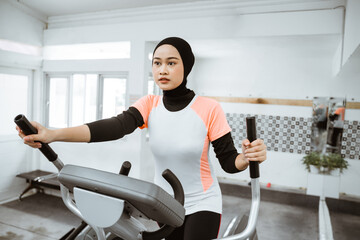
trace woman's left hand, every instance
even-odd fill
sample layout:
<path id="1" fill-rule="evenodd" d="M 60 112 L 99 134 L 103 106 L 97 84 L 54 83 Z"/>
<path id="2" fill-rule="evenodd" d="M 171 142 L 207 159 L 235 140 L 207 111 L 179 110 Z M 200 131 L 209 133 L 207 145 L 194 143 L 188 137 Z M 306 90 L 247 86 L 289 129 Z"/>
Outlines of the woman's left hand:
<path id="1" fill-rule="evenodd" d="M 247 139 L 244 139 L 242 143 L 242 151 L 244 155 L 244 160 L 248 162 L 249 161 L 256 161 L 260 163 L 266 160 L 266 158 L 267 148 L 262 139 L 257 139 L 250 143 L 251 142 Z"/>
<path id="2" fill-rule="evenodd" d="M 238 155 L 235 161 L 235 165 L 237 169 L 241 171 L 242 170 L 246 169 L 249 164 L 249 161 L 256 161 L 260 163 L 266 160 L 266 154 L 267 148 L 262 139 L 256 139 L 255 141 L 251 142 L 247 139 L 246 139 L 242 141 L 242 154 Z"/>

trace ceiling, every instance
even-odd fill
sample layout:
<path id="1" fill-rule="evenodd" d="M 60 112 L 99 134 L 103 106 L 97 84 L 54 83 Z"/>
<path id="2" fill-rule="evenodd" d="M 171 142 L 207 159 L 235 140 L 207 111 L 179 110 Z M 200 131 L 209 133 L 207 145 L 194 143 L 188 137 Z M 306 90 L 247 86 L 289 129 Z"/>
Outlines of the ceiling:
<path id="1" fill-rule="evenodd" d="M 329 8 L 336 6 L 343 5 L 346 0 L 6 0 L 31 10 L 45 18 L 69 15 L 91 13 L 115 10 L 129 10 L 137 8 L 150 8 L 156 11 L 156 7 L 180 7 L 185 5 L 191 7 L 201 6 L 205 8 L 212 6 L 216 6 L 220 8 L 229 8 L 243 9 L 238 12 L 252 12 L 256 9 L 264 9 L 267 11 L 284 11 L 288 10 L 292 11 L 321 9 L 322 7 Z"/>
<path id="2" fill-rule="evenodd" d="M 220 1 L 224 0 L 60 0 L 14 0 L 19 3 L 24 5 L 33 10 L 47 17 L 56 16 L 95 12 L 111 10 L 120 9 L 127 9 L 136 8 L 165 5 L 174 5 L 184 3 L 204 2 L 205 1 L 211 2 Z"/>

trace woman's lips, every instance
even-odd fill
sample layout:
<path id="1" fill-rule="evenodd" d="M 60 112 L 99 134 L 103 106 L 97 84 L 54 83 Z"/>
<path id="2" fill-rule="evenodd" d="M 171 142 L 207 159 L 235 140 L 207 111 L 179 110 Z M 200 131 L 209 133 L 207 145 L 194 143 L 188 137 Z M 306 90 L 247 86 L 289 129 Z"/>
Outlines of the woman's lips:
<path id="1" fill-rule="evenodd" d="M 169 79 L 165 78 L 160 78 L 159 81 L 161 83 L 166 83 L 170 81 Z"/>

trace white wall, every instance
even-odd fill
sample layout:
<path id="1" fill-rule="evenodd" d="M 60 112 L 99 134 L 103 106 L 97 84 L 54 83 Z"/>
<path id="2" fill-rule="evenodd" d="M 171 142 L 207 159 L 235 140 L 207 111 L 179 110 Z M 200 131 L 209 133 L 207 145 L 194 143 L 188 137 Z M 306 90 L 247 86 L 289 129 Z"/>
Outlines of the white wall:
<path id="1" fill-rule="evenodd" d="M 322 47 L 321 45 L 328 44 L 328 42 L 336 42 L 340 40 L 339 36 L 295 37 L 277 37 L 249 38 L 241 40 L 241 48 L 236 50 L 230 55 L 221 58 L 203 59 L 197 60 L 193 75 L 196 82 L 198 91 L 204 95 L 219 96 L 256 97 L 294 99 L 311 99 L 315 96 L 328 96 L 330 95 L 345 96 L 344 92 L 336 92 L 331 83 L 331 75 L 332 61 L 335 51 L 329 47 Z M 321 46 L 323 51 L 315 51 Z M 356 91 L 352 91 L 354 96 Z"/>
<path id="2" fill-rule="evenodd" d="M 36 163 L 33 159 L 32 150 L 24 146 L 18 136 L 14 126 L 14 134 L 5 136 L 0 132 L 0 175 L 2 180 L 0 183 L 0 202 L 8 200 L 18 196 L 26 186 L 25 181 L 15 177 L 18 173 L 29 171 L 37 168 Z M 16 42 L 23 43 L 35 46 L 42 46 L 43 38 L 43 30 L 46 24 L 16 8 L 7 1 L 0 1 L 0 39 L 8 40 Z M 40 81 L 38 72 L 41 62 L 40 57 L 9 52 L 0 50 L 0 67 L 8 73 L 17 74 L 22 74 L 25 68 L 27 72 L 33 72 L 30 76 L 34 75 L 38 76 L 34 81 L 30 79 L 29 86 L 31 89 L 32 83 L 36 84 Z M 6 115 L 6 119 L 12 120 L 15 116 Z M 0 102 L 0 110 L 5 108 L 1 105 L 7 102 Z M 31 117 L 32 107 L 32 106 L 29 106 L 29 113 Z M 2 114 L 10 114 L 3 111 Z M 22 104 L 27 104 L 27 101 Z"/>
<path id="3" fill-rule="evenodd" d="M 347 0 L 346 18 L 345 18 L 344 41 L 343 63 L 344 64 L 345 64 L 354 52 L 360 45 L 360 30 L 359 26 L 360 18 L 360 1 L 356 0 Z"/>
<path id="4" fill-rule="evenodd" d="M 0 1 L 0 38 L 28 44 L 41 47 L 43 42 L 43 31 L 45 27 L 45 24 L 39 20 L 27 14 L 15 7 L 7 1 Z"/>
<path id="5" fill-rule="evenodd" d="M 27 44 L 32 46 L 41 47 L 43 43 L 43 31 L 45 27 L 45 23 L 33 17 L 13 6 L 10 2 L 6 1 L 0 1 L 0 39 L 14 41 L 12 42 Z M 23 68 L 32 69 L 40 67 L 41 63 L 41 57 L 22 54 L 17 53 L 13 52 L 4 51 L 0 49 L 0 66 L 12 67 L 17 68 Z"/>
<path id="6" fill-rule="evenodd" d="M 32 170 L 34 169 L 32 158 L 31 150 L 25 146 L 22 142 L 18 140 L 11 139 L 4 141 L 0 141 L 0 157 L 1 155 L 0 168 L 1 179 L 0 188 L 0 202 L 11 200 L 19 196 L 19 195 L 26 187 L 24 179 L 16 178 L 15 176 L 20 173 Z"/>

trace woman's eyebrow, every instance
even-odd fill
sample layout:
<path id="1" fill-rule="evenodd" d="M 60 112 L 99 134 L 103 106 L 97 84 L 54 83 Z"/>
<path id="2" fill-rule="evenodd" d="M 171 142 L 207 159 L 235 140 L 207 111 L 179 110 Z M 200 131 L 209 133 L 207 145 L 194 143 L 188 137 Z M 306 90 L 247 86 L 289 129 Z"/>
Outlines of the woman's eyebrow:
<path id="1" fill-rule="evenodd" d="M 174 59 L 179 60 L 179 58 L 175 57 L 169 57 L 165 59 L 169 60 Z M 154 57 L 153 59 L 161 60 L 161 58 L 159 57 Z"/>

